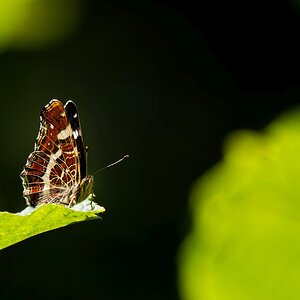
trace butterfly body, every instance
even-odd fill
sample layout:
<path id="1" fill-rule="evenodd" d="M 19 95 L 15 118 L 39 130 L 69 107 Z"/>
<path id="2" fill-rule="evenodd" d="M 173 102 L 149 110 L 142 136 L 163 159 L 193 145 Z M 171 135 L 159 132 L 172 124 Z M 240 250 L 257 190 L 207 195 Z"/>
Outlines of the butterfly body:
<path id="1" fill-rule="evenodd" d="M 70 206 L 85 199 L 92 194 L 93 177 L 87 174 L 86 153 L 82 137 L 78 111 L 74 102 L 69 101 L 64 105 L 58 100 L 54 99 L 47 105 L 42 110 L 40 114 L 40 127 L 38 136 L 34 146 L 34 150 L 29 156 L 23 170 L 20 175 L 23 183 L 23 195 L 28 205 L 35 206 L 44 203 L 55 203 L 64 204 Z"/>
<path id="2" fill-rule="evenodd" d="M 82 201 L 86 199 L 91 195 L 95 196 L 93 194 L 92 186 L 93 188 L 93 176 L 89 175 L 87 175 L 87 176 L 83 178 L 81 182 L 74 186 L 69 193 L 66 199 L 66 203 L 64 204 L 68 204 L 68 205 L 77 203 Z"/>

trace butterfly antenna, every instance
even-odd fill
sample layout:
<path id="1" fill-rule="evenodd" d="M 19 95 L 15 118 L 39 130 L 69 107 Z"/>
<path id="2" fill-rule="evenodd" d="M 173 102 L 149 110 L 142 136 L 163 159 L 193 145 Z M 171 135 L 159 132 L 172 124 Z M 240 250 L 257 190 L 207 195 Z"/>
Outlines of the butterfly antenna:
<path id="1" fill-rule="evenodd" d="M 94 176 L 98 173 L 115 165 L 119 163 L 128 158 L 129 158 L 129 155 L 125 155 L 125 156 L 111 164 L 108 165 L 95 172 L 93 175 Z"/>

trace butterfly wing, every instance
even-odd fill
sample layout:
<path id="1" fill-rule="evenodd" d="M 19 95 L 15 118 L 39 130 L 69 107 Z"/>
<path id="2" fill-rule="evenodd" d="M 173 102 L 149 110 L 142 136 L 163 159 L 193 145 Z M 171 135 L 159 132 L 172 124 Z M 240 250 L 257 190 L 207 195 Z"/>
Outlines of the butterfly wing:
<path id="1" fill-rule="evenodd" d="M 42 109 L 40 116 L 40 130 L 36 141 L 34 150 L 29 156 L 26 164 L 21 174 L 24 189 L 23 193 L 28 205 L 35 206 L 42 203 L 62 203 L 69 204 L 70 200 L 69 196 L 73 188 L 76 187 L 81 180 L 80 167 L 80 160 L 78 151 L 74 137 L 72 128 L 67 111 L 61 102 L 57 100 L 53 100 Z M 74 109 L 79 116 L 75 105 L 68 104 Z"/>
<path id="2" fill-rule="evenodd" d="M 87 169 L 86 152 L 85 147 L 83 141 L 83 136 L 81 131 L 81 127 L 77 108 L 74 102 L 69 100 L 65 105 L 65 109 L 69 119 L 73 134 L 74 141 L 76 146 L 79 158 L 79 181 L 86 177 L 87 173 Z"/>

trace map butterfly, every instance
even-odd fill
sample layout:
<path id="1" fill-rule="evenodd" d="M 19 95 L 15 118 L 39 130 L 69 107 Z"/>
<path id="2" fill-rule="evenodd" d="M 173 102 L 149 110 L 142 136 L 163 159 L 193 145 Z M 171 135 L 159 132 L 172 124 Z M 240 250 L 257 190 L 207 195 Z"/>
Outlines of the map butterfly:
<path id="1" fill-rule="evenodd" d="M 23 195 L 28 205 L 35 206 L 44 203 L 52 203 L 68 205 L 69 207 L 93 194 L 92 190 L 93 184 L 93 176 L 87 175 L 87 171 L 86 150 L 84 146 L 81 129 L 78 111 L 74 102 L 68 101 L 64 106 L 59 100 L 53 99 L 42 110 L 40 114 L 40 129 L 35 143 L 34 150 L 29 156 L 23 170 L 20 175 L 23 183 Z"/>

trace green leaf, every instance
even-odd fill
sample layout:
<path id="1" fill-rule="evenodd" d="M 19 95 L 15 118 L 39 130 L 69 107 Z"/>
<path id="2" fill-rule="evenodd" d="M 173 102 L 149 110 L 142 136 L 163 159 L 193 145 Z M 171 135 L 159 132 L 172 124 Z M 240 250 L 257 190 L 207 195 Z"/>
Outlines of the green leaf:
<path id="1" fill-rule="evenodd" d="M 97 204 L 87 199 L 77 204 L 71 208 L 66 207 L 61 205 L 49 204 L 42 205 L 35 209 L 29 207 L 20 213 L 16 214 L 7 212 L 0 212 L 0 249 L 5 248 L 35 235 L 58 228 L 75 223 L 99 218 L 98 214 L 103 212 L 106 210 Z"/>
<path id="2" fill-rule="evenodd" d="M 196 182 L 191 194 L 192 229 L 182 246 L 179 255 L 180 292 L 183 300 L 233 300 L 300 299 L 299 271 L 300 266 L 300 110 L 286 114 L 266 128 L 264 132 L 241 131 L 231 134 L 225 145 L 224 159 Z"/>
<path id="3" fill-rule="evenodd" d="M 8 48 L 37 49 L 51 45 L 61 41 L 74 32 L 81 21 L 82 17 L 82 0 L 60 1 L 61 0 L 41 1 L 34 1 L 20 0 L 8 1 L 0 0 L 0 52 Z"/>

